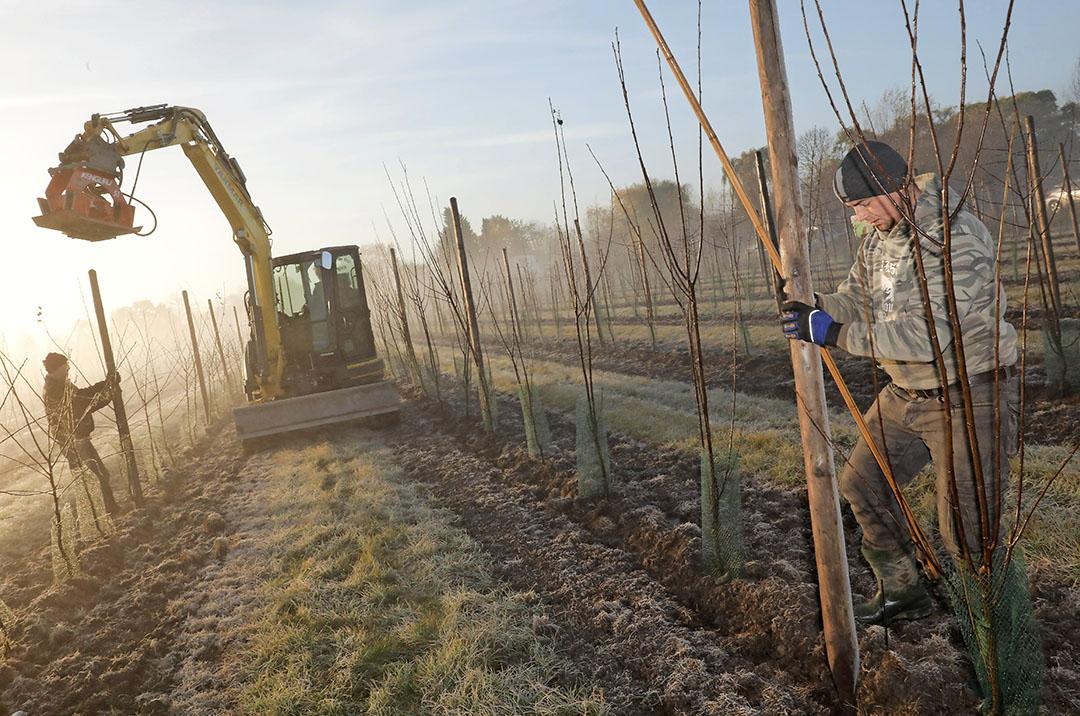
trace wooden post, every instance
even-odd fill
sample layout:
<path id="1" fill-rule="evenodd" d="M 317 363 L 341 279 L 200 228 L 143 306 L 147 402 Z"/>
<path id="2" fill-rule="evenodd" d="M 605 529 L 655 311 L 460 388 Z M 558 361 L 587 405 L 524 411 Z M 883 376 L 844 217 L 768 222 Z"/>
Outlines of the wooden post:
<path id="1" fill-rule="evenodd" d="M 600 277 L 602 283 L 605 312 L 609 336 L 613 348 L 616 346 L 616 340 L 613 329 L 612 308 L 612 301 L 610 287 L 610 267 L 607 262 L 604 262 Z"/>
<path id="2" fill-rule="evenodd" d="M 551 306 L 553 321 L 555 325 L 556 335 L 556 340 L 561 341 L 560 303 L 559 303 L 557 271 L 553 268 L 549 275 L 550 290 L 551 298 Z"/>
<path id="3" fill-rule="evenodd" d="M 816 346 L 802 341 L 790 341 L 794 372 L 820 592 L 827 657 L 841 700 L 853 708 L 855 702 L 855 688 L 859 670 L 859 652 L 855 629 L 846 553 L 831 445 L 829 441 L 829 420 L 824 392 L 821 359 Z M 814 298 L 809 267 L 809 254 L 803 223 L 795 137 L 779 21 L 774 0 L 749 0 L 758 64 L 776 204 L 780 251 L 783 273 L 788 278 L 786 291 L 794 299 L 813 304 Z"/>
<path id="4" fill-rule="evenodd" d="M 211 414 L 209 402 L 209 397 L 205 381 L 201 359 L 198 346 L 195 326 L 191 310 L 187 291 L 185 289 L 182 293 L 189 329 L 197 375 L 204 406 L 204 413 L 206 425 L 209 425 L 211 421 Z"/>
<path id="5" fill-rule="evenodd" d="M 1067 194 L 1067 198 L 1072 222 L 1074 237 L 1076 244 L 1078 255 L 1080 255 L 1080 223 L 1078 220 L 1074 199 L 1072 193 L 1071 180 L 1068 171 L 1068 161 L 1064 151 L 1063 144 L 1059 143 L 1058 146 L 1063 175 L 1063 188 Z"/>
<path id="6" fill-rule="evenodd" d="M 540 310 L 540 297 L 537 291 L 535 281 L 531 270 L 527 264 L 524 270 L 525 277 L 531 297 L 531 303 L 537 326 L 538 337 L 541 342 L 545 341 Z M 525 286 L 520 287 L 524 297 L 526 289 Z"/>
<path id="7" fill-rule="evenodd" d="M 763 218 L 774 247 L 779 251 L 779 239 L 768 189 L 762 155 L 760 151 L 755 151 L 756 167 L 759 184 L 761 206 Z M 783 288 L 783 278 L 777 270 L 770 266 L 773 281 L 774 291 L 778 313 L 781 311 Z M 764 251 L 762 243 L 758 241 L 759 250 Z"/>
<path id="8" fill-rule="evenodd" d="M 412 373 L 415 384 L 420 385 L 424 384 L 421 378 L 420 367 L 415 352 L 410 332 L 405 301 L 394 247 L 390 247 L 391 264 L 396 288 L 397 303 L 400 325 L 406 348 L 407 359 L 409 363 L 408 370 Z"/>
<path id="9" fill-rule="evenodd" d="M 144 501 L 133 444 L 120 386 L 117 380 L 113 395 L 113 404 L 121 449 L 125 462 L 128 492 L 136 507 L 142 507 Z M 109 375 L 116 374 L 116 366 L 98 282 L 96 271 L 91 269 L 88 274 L 106 369 Z"/>
<path id="10" fill-rule="evenodd" d="M 1058 276 L 1047 209 L 1042 186 L 1042 179 L 1039 162 L 1037 141 L 1033 116 L 1029 115 L 1025 118 L 1025 126 L 1028 137 L 1028 160 L 1031 188 L 1034 198 L 1034 207 L 1036 214 L 1043 252 L 1054 313 L 1060 317 L 1061 311 L 1061 303 Z"/>
<path id="11" fill-rule="evenodd" d="M 222 366 L 222 370 L 227 389 L 230 396 L 234 395 L 234 388 L 228 368 L 220 336 L 213 305 L 212 299 L 208 299 L 208 307 L 212 323 L 217 348 Z"/>
<path id="12" fill-rule="evenodd" d="M 507 290 L 511 312 L 510 318 L 512 331 L 516 334 L 518 342 L 524 337 L 523 328 L 520 321 L 513 281 L 508 259 L 507 249 L 503 246 L 502 253 L 507 282 Z M 521 280 L 520 268 L 518 265 L 519 286 L 522 285 Z M 524 312 L 524 305 L 521 310 Z"/>
<path id="13" fill-rule="evenodd" d="M 460 217 L 456 197 L 450 197 L 450 203 L 459 264 L 459 274 L 463 291 L 468 322 L 470 347 L 478 373 L 478 383 L 481 387 L 482 399 L 489 402 L 492 398 L 487 381 L 482 351 L 476 307 L 472 292 L 465 246 L 460 223 Z M 490 417 L 490 405 L 482 408 L 485 430 L 489 433 L 494 433 L 494 424 Z"/>
<path id="14" fill-rule="evenodd" d="M 651 291 L 650 287 L 643 243 L 643 239 L 639 232 L 635 232 L 634 243 L 637 254 L 646 309 L 647 325 L 650 338 L 650 349 L 655 351 L 657 348 L 657 342 L 655 328 L 655 317 Z"/>
<path id="15" fill-rule="evenodd" d="M 600 347 L 604 349 L 605 345 L 598 298 L 594 290 L 591 273 L 579 220 L 575 217 L 574 225 L 579 247 L 584 276 L 584 295 L 586 303 L 585 308 L 587 314 L 590 301 L 596 327 L 596 333 Z"/>

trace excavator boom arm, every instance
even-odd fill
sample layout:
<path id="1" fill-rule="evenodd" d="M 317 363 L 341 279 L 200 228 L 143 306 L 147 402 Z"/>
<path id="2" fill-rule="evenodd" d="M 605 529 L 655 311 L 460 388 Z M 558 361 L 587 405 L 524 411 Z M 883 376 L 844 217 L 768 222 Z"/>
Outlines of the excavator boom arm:
<path id="1" fill-rule="evenodd" d="M 234 240 L 244 256 L 257 357 L 259 399 L 266 400 L 280 396 L 283 359 L 273 286 L 273 269 L 269 229 L 247 190 L 246 180 L 237 162 L 228 156 L 202 112 L 194 108 L 153 105 L 110 115 L 93 115 L 80 135 L 60 154 L 61 165 L 49 172 L 54 176 L 41 203 L 43 215 L 34 219 L 39 225 L 63 231 L 73 237 L 99 241 L 138 230 L 133 225 L 133 210 L 119 186 L 124 164 L 123 158 L 179 144 L 231 225 Z M 121 122 L 140 123 L 150 121 L 154 123 L 123 137 L 115 125 Z"/>

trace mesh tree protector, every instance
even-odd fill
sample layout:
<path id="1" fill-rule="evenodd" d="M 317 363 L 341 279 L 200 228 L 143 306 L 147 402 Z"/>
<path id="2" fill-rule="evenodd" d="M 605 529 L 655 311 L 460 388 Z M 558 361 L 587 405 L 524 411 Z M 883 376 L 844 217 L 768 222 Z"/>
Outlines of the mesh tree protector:
<path id="1" fill-rule="evenodd" d="M 542 459 L 551 452 L 552 440 L 549 424 L 537 389 L 529 380 L 519 385 L 519 393 L 526 436 L 527 450 L 530 457 Z"/>
<path id="2" fill-rule="evenodd" d="M 741 476 L 738 465 L 738 454 L 733 451 L 711 459 L 704 449 L 701 454 L 701 505 L 702 561 L 705 573 L 724 581 L 744 576 L 746 556 L 742 507 Z"/>
<path id="3" fill-rule="evenodd" d="M 494 390 L 494 385 L 490 366 L 485 364 L 484 374 L 477 383 L 478 397 L 482 420 L 488 433 L 494 433 L 498 426 L 497 405 L 497 396 Z"/>
<path id="4" fill-rule="evenodd" d="M 1060 336 L 1047 324 L 1043 326 L 1042 335 L 1046 388 L 1062 394 L 1080 392 L 1080 320 L 1072 319 L 1061 319 L 1059 323 L 1060 329 Z"/>
<path id="5" fill-rule="evenodd" d="M 943 580 L 953 606 L 984 699 L 980 711 L 997 716 L 1038 716 L 1045 671 L 1042 643 L 1030 596 L 1026 568 L 1021 548 L 1017 544 L 1006 564 L 1006 548 L 995 550 L 990 574 L 977 574 L 971 567 L 955 562 Z"/>
<path id="6" fill-rule="evenodd" d="M 591 410 L 586 394 L 578 398 L 576 406 L 576 433 L 578 488 L 578 495 L 584 498 L 601 497 L 610 494 L 611 486 L 611 467 L 603 409 L 603 394 L 598 390 L 593 404 L 596 410 Z"/>

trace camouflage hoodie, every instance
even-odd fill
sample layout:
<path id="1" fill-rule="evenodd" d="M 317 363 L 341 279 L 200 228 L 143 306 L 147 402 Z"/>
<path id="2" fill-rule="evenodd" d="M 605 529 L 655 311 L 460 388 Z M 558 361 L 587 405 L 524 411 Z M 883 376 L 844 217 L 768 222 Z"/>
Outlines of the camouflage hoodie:
<path id="1" fill-rule="evenodd" d="M 852 354 L 863 356 L 874 356 L 898 386 L 913 389 L 930 389 L 942 385 L 934 355 L 915 256 L 915 244 L 910 224 L 903 219 L 887 233 L 871 228 L 861 244 L 859 258 L 835 293 L 818 296 L 819 306 L 844 325 L 838 337 L 838 347 Z M 965 208 L 958 213 L 951 225 L 951 250 L 955 292 L 969 376 L 995 368 L 995 313 L 1000 314 L 999 366 L 1013 365 L 1017 358 L 1017 338 L 1015 328 L 1004 320 L 1006 301 L 1004 290 L 996 280 L 996 242 L 982 223 Z M 920 192 L 914 208 L 914 222 L 938 244 L 920 234 L 920 244 L 935 327 L 950 382 L 957 382 L 956 352 L 945 287 L 941 183 L 937 175 L 925 174 L 914 178 Z M 865 283 L 869 323 L 863 301 Z M 1000 296 L 1000 309 L 996 305 L 996 296 Z"/>

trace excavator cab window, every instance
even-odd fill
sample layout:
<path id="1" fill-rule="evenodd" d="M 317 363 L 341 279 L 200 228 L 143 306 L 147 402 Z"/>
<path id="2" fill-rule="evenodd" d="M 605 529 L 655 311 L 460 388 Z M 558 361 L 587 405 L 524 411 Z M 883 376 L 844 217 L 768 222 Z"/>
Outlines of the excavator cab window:
<path id="1" fill-rule="evenodd" d="M 340 308 L 345 309 L 357 308 L 363 304 L 363 295 L 359 285 L 356 264 L 353 256 L 349 254 L 344 254 L 336 257 L 335 268 L 337 287 L 336 293 Z"/>
<path id="2" fill-rule="evenodd" d="M 310 259 L 278 265 L 274 269 L 277 306 L 280 325 L 287 348 L 291 348 L 294 353 L 322 353 L 332 350 L 328 316 L 327 299 L 322 270 L 319 261 Z"/>
<path id="3" fill-rule="evenodd" d="M 374 355 L 374 340 L 371 334 L 369 314 L 364 292 L 362 273 L 358 255 L 354 247 L 336 255 L 334 264 L 335 298 L 335 317 L 340 347 L 346 360 L 362 359 Z"/>

